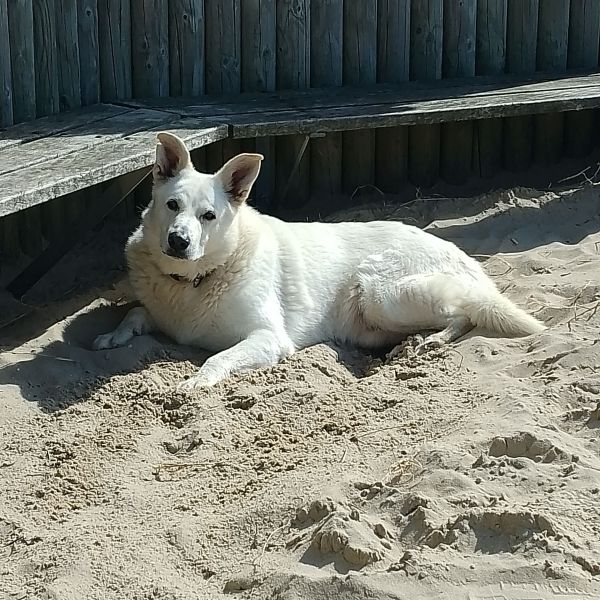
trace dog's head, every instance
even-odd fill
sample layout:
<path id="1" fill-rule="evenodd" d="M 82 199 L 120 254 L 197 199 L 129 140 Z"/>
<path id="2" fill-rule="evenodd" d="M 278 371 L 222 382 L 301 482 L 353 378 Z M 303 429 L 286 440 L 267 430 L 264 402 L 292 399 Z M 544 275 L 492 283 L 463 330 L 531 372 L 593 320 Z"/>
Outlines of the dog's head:
<path id="1" fill-rule="evenodd" d="M 241 206 L 246 200 L 259 173 L 262 156 L 258 154 L 241 154 L 231 159 L 214 175 L 200 173 L 195 170 L 184 142 L 177 136 L 167 133 L 159 133 L 153 172 L 154 183 L 152 201 L 143 216 L 146 233 L 151 237 L 151 243 L 158 245 L 163 254 L 176 260 L 196 261 L 217 251 Z"/>

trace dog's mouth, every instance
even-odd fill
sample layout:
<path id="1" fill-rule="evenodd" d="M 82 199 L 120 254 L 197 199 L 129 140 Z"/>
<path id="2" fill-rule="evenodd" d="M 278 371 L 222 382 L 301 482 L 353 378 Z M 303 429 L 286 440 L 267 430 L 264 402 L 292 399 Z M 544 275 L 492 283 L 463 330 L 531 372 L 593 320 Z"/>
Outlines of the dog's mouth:
<path id="1" fill-rule="evenodd" d="M 192 255 L 185 251 L 179 252 L 171 248 L 161 250 L 163 254 L 169 257 L 180 261 L 184 261 L 193 262 L 198 260 L 202 258 L 204 254 L 201 252 L 196 255 Z"/>
<path id="2" fill-rule="evenodd" d="M 164 254 L 172 258 L 174 258 L 180 260 L 189 260 L 187 253 L 184 253 L 178 252 L 170 248 L 165 251 L 163 249 L 163 254 Z"/>

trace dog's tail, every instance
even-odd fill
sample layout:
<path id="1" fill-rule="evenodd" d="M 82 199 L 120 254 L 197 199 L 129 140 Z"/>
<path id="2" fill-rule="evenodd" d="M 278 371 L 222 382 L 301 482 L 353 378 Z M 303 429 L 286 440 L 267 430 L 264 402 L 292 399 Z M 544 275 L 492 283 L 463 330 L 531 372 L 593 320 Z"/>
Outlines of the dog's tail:
<path id="1" fill-rule="evenodd" d="M 469 300 L 464 307 L 473 324 L 506 337 L 522 337 L 546 330 L 546 326 L 523 310 L 515 305 L 512 301 L 505 297 L 497 290 L 493 289 L 483 298 Z"/>

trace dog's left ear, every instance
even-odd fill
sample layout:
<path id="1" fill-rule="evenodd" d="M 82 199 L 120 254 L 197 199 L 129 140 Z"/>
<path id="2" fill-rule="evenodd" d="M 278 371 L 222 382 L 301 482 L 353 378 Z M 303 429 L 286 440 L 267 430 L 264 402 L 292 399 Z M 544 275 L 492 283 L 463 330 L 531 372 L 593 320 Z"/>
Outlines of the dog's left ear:
<path id="1" fill-rule="evenodd" d="M 181 139 L 175 135 L 166 132 L 162 132 L 157 135 L 158 143 L 156 150 L 156 157 L 153 169 L 153 176 L 155 180 L 160 180 L 174 176 L 192 164 L 189 152 Z"/>
<path id="2" fill-rule="evenodd" d="M 239 203 L 246 201 L 253 185 L 258 176 L 260 170 L 261 162 L 264 158 L 261 154 L 242 153 L 236 156 L 228 161 L 215 175 L 222 185 L 224 190 L 232 202 Z"/>

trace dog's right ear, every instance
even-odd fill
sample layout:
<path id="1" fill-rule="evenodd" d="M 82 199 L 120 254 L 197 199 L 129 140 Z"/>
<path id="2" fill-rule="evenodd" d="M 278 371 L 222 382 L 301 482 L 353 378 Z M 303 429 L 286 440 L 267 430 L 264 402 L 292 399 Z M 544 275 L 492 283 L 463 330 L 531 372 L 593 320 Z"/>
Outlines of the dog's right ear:
<path id="1" fill-rule="evenodd" d="M 157 134 L 158 142 L 156 149 L 156 157 L 153 169 L 153 176 L 155 181 L 163 180 L 178 174 L 184 169 L 192 166 L 190 155 L 183 141 L 175 135 L 164 132 Z"/>

